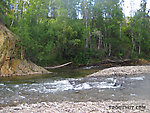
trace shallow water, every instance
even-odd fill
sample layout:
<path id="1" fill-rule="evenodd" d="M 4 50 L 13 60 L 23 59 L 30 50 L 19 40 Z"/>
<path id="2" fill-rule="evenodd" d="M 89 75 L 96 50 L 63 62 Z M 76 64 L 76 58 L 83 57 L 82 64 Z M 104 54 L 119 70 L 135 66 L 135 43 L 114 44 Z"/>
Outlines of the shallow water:
<path id="1" fill-rule="evenodd" d="M 45 101 L 59 101 L 57 102 L 66 101 L 92 101 L 113 100 L 131 100 L 150 99 L 150 75 L 142 75 L 123 77 L 114 77 L 116 76 L 108 77 L 94 77 L 88 78 L 84 77 L 85 75 L 90 74 L 100 69 L 100 67 L 85 67 L 76 69 L 70 68 L 65 68 L 61 69 L 53 70 L 53 74 L 44 75 L 40 76 L 41 75 L 10 78 L 4 78 L 0 80 L 0 106 L 15 105 L 22 103 L 33 103 Z"/>

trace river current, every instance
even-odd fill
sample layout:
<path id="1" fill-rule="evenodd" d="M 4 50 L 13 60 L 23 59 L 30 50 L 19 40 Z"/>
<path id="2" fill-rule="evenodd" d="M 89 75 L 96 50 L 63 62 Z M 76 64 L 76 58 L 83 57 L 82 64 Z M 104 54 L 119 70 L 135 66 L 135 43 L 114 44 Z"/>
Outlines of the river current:
<path id="1" fill-rule="evenodd" d="M 83 76 L 94 72 L 100 69 L 99 67 L 93 67 L 95 66 L 91 67 L 85 67 L 78 69 L 72 69 L 68 68 L 56 70 L 53 71 L 53 74 L 44 75 L 40 76 L 39 75 L 35 76 L 25 77 L 5 78 L 4 80 L 4 78 L 0 80 L 0 106 L 17 105 L 17 104 L 26 103 L 33 103 L 49 101 L 53 102 L 72 101 L 78 102 L 79 101 L 95 101 L 112 100 L 116 101 L 135 100 L 145 100 L 150 99 L 150 75 L 135 75 L 118 77 L 114 76 L 108 77 L 94 77 L 88 78 Z"/>

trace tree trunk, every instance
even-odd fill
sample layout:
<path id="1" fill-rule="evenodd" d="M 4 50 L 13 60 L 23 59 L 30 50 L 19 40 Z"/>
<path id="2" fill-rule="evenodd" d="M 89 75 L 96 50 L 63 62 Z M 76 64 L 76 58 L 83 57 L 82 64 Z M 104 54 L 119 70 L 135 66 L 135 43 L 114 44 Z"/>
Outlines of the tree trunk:
<path id="1" fill-rule="evenodd" d="M 109 44 L 109 56 L 111 56 L 111 44 Z"/>
<path id="2" fill-rule="evenodd" d="M 88 36 L 89 40 L 89 47 L 92 48 L 91 39 L 91 34 L 90 25 L 90 21 L 89 23 L 89 38 Z"/>
<path id="3" fill-rule="evenodd" d="M 121 26 L 121 22 L 120 25 L 120 39 L 121 37 L 121 30 L 122 32 Z"/>
<path id="4" fill-rule="evenodd" d="M 134 39 L 132 37 L 132 54 L 133 54 L 135 46 Z"/>
<path id="5" fill-rule="evenodd" d="M 99 36 L 98 45 L 98 49 L 100 49 L 100 46 L 101 40 Z"/>
<path id="6" fill-rule="evenodd" d="M 87 23 L 88 25 L 87 20 L 87 0 L 83 0 L 82 3 L 83 1 L 83 24 L 87 30 Z M 86 48 L 88 48 L 89 37 L 87 37 L 86 40 Z"/>
<path id="7" fill-rule="evenodd" d="M 139 56 L 141 53 L 141 47 L 139 45 Z"/>

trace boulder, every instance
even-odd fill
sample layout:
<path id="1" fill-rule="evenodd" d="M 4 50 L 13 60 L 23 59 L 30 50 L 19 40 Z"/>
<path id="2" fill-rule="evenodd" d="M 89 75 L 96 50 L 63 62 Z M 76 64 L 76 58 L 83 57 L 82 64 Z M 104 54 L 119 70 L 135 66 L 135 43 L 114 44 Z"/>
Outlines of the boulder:
<path id="1" fill-rule="evenodd" d="M 8 76 L 21 75 L 38 74 L 50 73 L 50 72 L 39 66 L 38 66 L 30 61 L 27 61 L 27 60 L 23 58 L 23 54 L 21 50 L 21 46 L 17 43 L 20 41 L 18 36 L 13 33 L 5 26 L 1 23 L 0 24 L 0 76 Z"/>

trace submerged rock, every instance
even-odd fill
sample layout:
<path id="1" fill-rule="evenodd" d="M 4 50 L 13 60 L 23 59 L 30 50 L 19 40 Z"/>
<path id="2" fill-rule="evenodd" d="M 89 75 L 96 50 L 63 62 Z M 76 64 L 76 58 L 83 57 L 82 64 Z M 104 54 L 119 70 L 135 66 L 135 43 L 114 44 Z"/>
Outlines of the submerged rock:
<path id="1" fill-rule="evenodd" d="M 21 48 L 22 47 L 18 44 L 19 40 L 18 36 L 14 34 L 6 27 L 2 24 L 0 22 L 0 76 L 7 76 L 18 75 L 22 75 L 37 74 L 50 73 L 50 72 L 39 66 L 38 66 L 30 61 L 27 61 L 27 60 L 23 58 L 23 54 L 24 53 L 20 52 Z"/>

